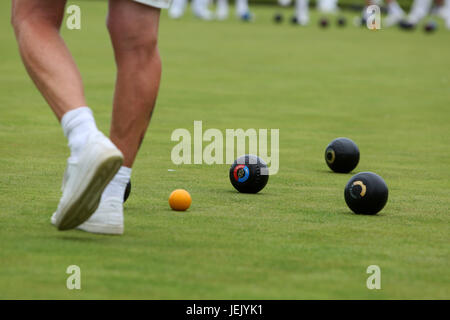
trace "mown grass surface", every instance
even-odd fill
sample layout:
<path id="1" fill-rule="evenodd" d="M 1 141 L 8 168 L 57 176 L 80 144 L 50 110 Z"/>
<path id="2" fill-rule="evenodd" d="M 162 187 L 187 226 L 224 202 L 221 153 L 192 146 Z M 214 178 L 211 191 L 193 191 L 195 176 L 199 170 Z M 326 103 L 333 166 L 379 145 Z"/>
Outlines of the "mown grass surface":
<path id="1" fill-rule="evenodd" d="M 126 205 L 126 234 L 121 237 L 99 236 L 76 231 L 58 232 L 50 224 L 50 216 L 57 205 L 62 174 L 68 152 L 61 128 L 27 76 L 20 61 L 9 22 L 9 2 L 0 3 L 0 298 L 34 298 L 233 299 L 411 299 L 450 298 L 449 248 L 450 168 L 450 61 L 450 32 L 442 30 L 430 36 L 420 31 L 405 33 L 395 29 L 372 32 L 354 27 L 318 29 L 315 15 L 311 26 L 299 29 L 288 24 L 276 26 L 270 21 L 276 9 L 268 7 L 255 8 L 256 22 L 247 25 L 235 20 L 206 23 L 188 16 L 179 21 L 170 21 L 164 11 L 160 31 L 160 48 L 164 64 L 161 91 L 150 129 L 134 168 L 132 195 Z M 193 120 L 202 120 L 204 128 L 280 128 L 280 171 L 259 195 L 236 194 L 228 180 L 228 165 L 173 165 L 169 156 L 175 143 L 170 141 L 171 132 L 178 127 L 193 130 Z M 102 2 L 80 2 L 83 15 L 82 31 L 62 31 L 83 74 L 88 99 L 101 129 L 108 132 L 115 70 L 105 24 L 106 5 Z M 351 213 L 344 202 L 343 189 L 351 175 L 331 174 L 323 161 L 324 148 L 334 137 L 349 136 L 360 146 L 361 161 L 356 171 L 373 171 L 384 177 L 391 190 L 387 207 L 377 216 L 359 216 Z M 174 188 L 186 188 L 194 198 L 189 212 L 176 213 L 169 210 L 167 197 Z M 66 290 L 66 268 L 74 263 L 82 269 L 82 291 Z M 366 289 L 366 267 L 379 264 L 382 272 L 382 290 Z"/>

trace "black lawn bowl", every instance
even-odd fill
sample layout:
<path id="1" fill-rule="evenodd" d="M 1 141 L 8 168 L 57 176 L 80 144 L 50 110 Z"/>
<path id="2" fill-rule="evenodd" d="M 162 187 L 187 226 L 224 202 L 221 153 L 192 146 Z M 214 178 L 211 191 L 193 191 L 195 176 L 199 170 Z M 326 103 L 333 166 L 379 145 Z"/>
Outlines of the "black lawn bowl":
<path id="1" fill-rule="evenodd" d="M 327 28 L 329 25 L 329 20 L 327 18 L 323 17 L 319 20 L 319 26 L 323 28 Z"/>
<path id="2" fill-rule="evenodd" d="M 252 20 L 252 14 L 249 12 L 247 12 L 245 13 L 240 16 L 241 20 L 242 21 L 247 22 L 251 22 Z"/>
<path id="3" fill-rule="evenodd" d="M 357 174 L 350 179 L 345 188 L 344 197 L 345 195 L 345 200 L 349 208 L 356 214 L 374 215 L 381 211 L 386 205 L 388 198 L 388 188 L 384 180 L 377 174 L 370 172 L 363 172 Z"/>
<path id="4" fill-rule="evenodd" d="M 361 16 L 360 22 L 360 26 L 363 27 L 367 27 L 367 22 L 366 18 L 362 17 Z"/>
<path id="5" fill-rule="evenodd" d="M 429 21 L 431 22 L 427 22 L 424 26 L 424 31 L 427 33 L 432 33 L 437 30 L 437 23 L 433 21 Z"/>
<path id="6" fill-rule="evenodd" d="M 339 17 L 337 20 L 337 25 L 340 27 L 345 27 L 347 23 L 347 21 L 345 17 Z"/>
<path id="7" fill-rule="evenodd" d="M 407 31 L 411 31 L 415 29 L 416 28 L 416 24 L 414 24 L 405 20 L 403 20 L 399 22 L 399 27 L 403 30 Z"/>
<path id="8" fill-rule="evenodd" d="M 326 148 L 325 153 L 325 160 L 329 168 L 335 172 L 340 173 L 348 173 L 355 169 L 359 162 L 360 157 L 360 153 L 357 145 L 351 140 L 347 138 L 337 138 L 330 143 Z"/>
<path id="9" fill-rule="evenodd" d="M 124 203 L 126 202 L 130 195 L 131 191 L 131 181 L 129 181 L 126 188 L 124 196 Z"/>
<path id="10" fill-rule="evenodd" d="M 267 164 L 260 158 L 256 156 L 252 155 L 246 155 L 238 158 L 233 164 L 230 169 L 229 174 L 230 181 L 235 189 L 242 193 L 257 193 L 263 189 L 266 185 L 269 178 L 269 174 Z"/>
<path id="11" fill-rule="evenodd" d="M 283 15 L 279 13 L 276 13 L 274 16 L 273 21 L 277 24 L 279 24 L 283 22 Z"/>
<path id="12" fill-rule="evenodd" d="M 296 25 L 298 25 L 298 20 L 296 16 L 292 16 L 291 20 L 291 24 Z"/>

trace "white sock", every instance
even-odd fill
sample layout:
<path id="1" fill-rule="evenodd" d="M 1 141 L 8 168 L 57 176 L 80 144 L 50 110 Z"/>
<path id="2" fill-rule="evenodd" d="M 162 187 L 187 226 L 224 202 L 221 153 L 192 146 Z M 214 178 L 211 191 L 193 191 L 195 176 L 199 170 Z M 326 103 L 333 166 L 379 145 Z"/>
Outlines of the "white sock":
<path id="1" fill-rule="evenodd" d="M 102 200 L 113 197 L 113 198 L 117 198 L 124 199 L 125 190 L 129 181 L 130 181 L 132 169 L 124 166 L 122 166 L 114 177 L 105 189 L 102 195 Z"/>
<path id="2" fill-rule="evenodd" d="M 217 10 L 228 10 L 228 0 L 217 0 Z"/>
<path id="3" fill-rule="evenodd" d="M 217 19 L 222 20 L 224 20 L 228 18 L 229 13 L 228 0 L 217 0 L 216 11 L 216 15 Z"/>
<path id="4" fill-rule="evenodd" d="M 389 16 L 390 15 L 394 14 L 395 15 L 403 15 L 404 13 L 404 12 L 397 2 L 398 1 L 393 1 L 387 4 L 388 11 Z"/>
<path id="5" fill-rule="evenodd" d="M 93 114 L 90 108 L 86 107 L 81 107 L 65 113 L 61 120 L 61 124 L 65 135 L 68 139 L 68 144 L 71 151 L 71 159 L 76 160 L 85 145 L 90 134 L 94 132 L 98 131 Z"/>
<path id="6" fill-rule="evenodd" d="M 299 21 L 301 20 L 308 19 L 309 17 L 309 0 L 297 0 L 295 4 L 295 15 Z"/>
<path id="7" fill-rule="evenodd" d="M 193 0 L 192 3 L 192 8 L 194 11 L 195 12 L 200 12 L 208 10 L 209 3 L 208 0 Z"/>

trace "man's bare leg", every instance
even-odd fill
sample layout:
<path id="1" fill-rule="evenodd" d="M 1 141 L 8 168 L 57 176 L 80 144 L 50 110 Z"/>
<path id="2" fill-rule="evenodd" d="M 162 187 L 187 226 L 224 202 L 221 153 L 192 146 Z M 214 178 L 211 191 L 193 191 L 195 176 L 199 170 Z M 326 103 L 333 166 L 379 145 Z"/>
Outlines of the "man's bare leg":
<path id="1" fill-rule="evenodd" d="M 63 117 L 66 112 L 79 107 L 86 106 L 81 76 L 69 51 L 59 33 L 60 27 L 63 19 L 66 0 L 12 0 L 12 22 L 23 61 L 29 74 L 59 120 Z"/>
<path id="2" fill-rule="evenodd" d="M 71 152 L 66 173 L 63 194 L 56 211 L 52 217 L 52 222 L 61 230 L 73 229 L 88 219 L 97 208 L 104 189 L 119 169 L 123 161 L 123 155 L 107 138 L 98 131 L 91 110 L 86 106 L 80 74 L 64 42 L 60 36 L 59 31 L 64 14 L 65 0 L 12 0 L 12 21 L 22 58 L 31 77 L 61 123 L 64 132 L 69 141 Z"/>
<path id="3" fill-rule="evenodd" d="M 147 129 L 157 97 L 161 75 L 161 62 L 157 44 L 160 9 L 144 5 L 128 0 L 110 0 L 107 24 L 114 50 L 117 67 L 117 76 L 110 136 L 111 140 L 115 143 L 124 155 L 124 166 L 128 167 L 132 166 Z"/>
<path id="4" fill-rule="evenodd" d="M 100 205 L 95 214 L 78 229 L 90 232 L 106 234 L 120 234 L 124 233 L 123 199 L 126 186 L 131 176 L 131 169 L 148 126 L 157 97 L 161 74 L 161 62 L 157 46 L 157 41 L 160 9 L 140 4 L 130 0 L 110 0 L 107 24 L 114 50 L 117 67 L 117 75 L 110 138 L 124 154 L 124 164 L 104 191 Z"/>

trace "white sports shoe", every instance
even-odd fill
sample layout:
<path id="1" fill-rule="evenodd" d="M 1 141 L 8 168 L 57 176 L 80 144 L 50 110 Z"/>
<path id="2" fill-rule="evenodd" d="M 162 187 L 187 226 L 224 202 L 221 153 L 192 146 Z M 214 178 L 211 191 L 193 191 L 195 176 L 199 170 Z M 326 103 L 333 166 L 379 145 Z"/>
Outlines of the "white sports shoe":
<path id="1" fill-rule="evenodd" d="M 395 26 L 396 25 L 401 21 L 403 20 L 405 16 L 403 12 L 396 12 L 387 15 L 384 21 L 384 26 L 389 27 Z"/>
<path id="2" fill-rule="evenodd" d="M 77 227 L 77 229 L 88 232 L 100 234 L 119 235 L 123 234 L 124 230 L 123 202 L 123 199 L 115 198 L 102 199 L 102 200 L 94 214 L 85 222 Z M 52 222 L 54 225 L 54 219 L 52 216 Z"/>
<path id="3" fill-rule="evenodd" d="M 302 13 L 299 15 L 295 15 L 293 19 L 295 18 L 295 22 L 292 22 L 297 24 L 299 25 L 304 26 L 305 26 L 309 24 L 309 14 Z"/>
<path id="4" fill-rule="evenodd" d="M 210 21 L 214 19 L 214 15 L 210 10 L 206 8 L 202 8 L 198 7 L 198 8 L 193 9 L 193 12 L 196 17 L 202 20 L 209 21 Z"/>
<path id="5" fill-rule="evenodd" d="M 182 17 L 185 11 L 185 5 L 172 5 L 169 10 L 169 17 L 173 19 L 178 19 Z"/>
<path id="6" fill-rule="evenodd" d="M 309 14 L 305 13 L 301 14 L 298 18 L 298 24 L 299 24 L 303 26 L 304 26 L 308 25 L 309 21 Z"/>
<path id="7" fill-rule="evenodd" d="M 123 200 L 119 198 L 108 198 L 101 201 L 99 207 L 91 217 L 84 223 L 77 227 L 77 229 L 92 233 L 119 235 L 123 234 L 124 230 Z"/>
<path id="8" fill-rule="evenodd" d="M 229 14 L 229 10 L 227 2 L 218 2 L 216 12 L 216 16 L 218 20 L 225 20 L 227 19 Z"/>
<path id="9" fill-rule="evenodd" d="M 173 0 L 172 4 L 168 11 L 169 17 L 171 17 L 173 19 L 178 19 L 182 17 L 185 11 L 187 3 L 187 0 Z"/>
<path id="10" fill-rule="evenodd" d="M 114 145 L 110 140 L 101 133 L 97 132 L 89 137 L 86 145 L 75 163 L 69 157 L 67 169 L 64 175 L 62 190 L 63 194 L 58 206 L 57 210 L 52 217 L 52 223 L 60 230 L 67 230 L 77 227 L 90 218 L 97 208 L 99 204 L 102 194 L 105 188 L 121 167 L 123 160 L 123 155 Z"/>
<path id="11" fill-rule="evenodd" d="M 207 0 L 193 0 L 192 3 L 191 8 L 193 13 L 197 18 L 208 21 L 212 20 L 215 18 L 213 13 L 209 10 L 209 1 Z"/>
<path id="12" fill-rule="evenodd" d="M 412 5 L 411 10 L 407 18 L 408 23 L 417 24 L 425 17 L 426 17 L 430 10 L 432 4 L 432 0 L 415 0 Z"/>
<path id="13" fill-rule="evenodd" d="M 446 1 L 445 5 L 441 7 L 438 13 L 438 15 L 444 19 L 445 23 L 447 29 L 450 29 L 450 1 Z"/>

